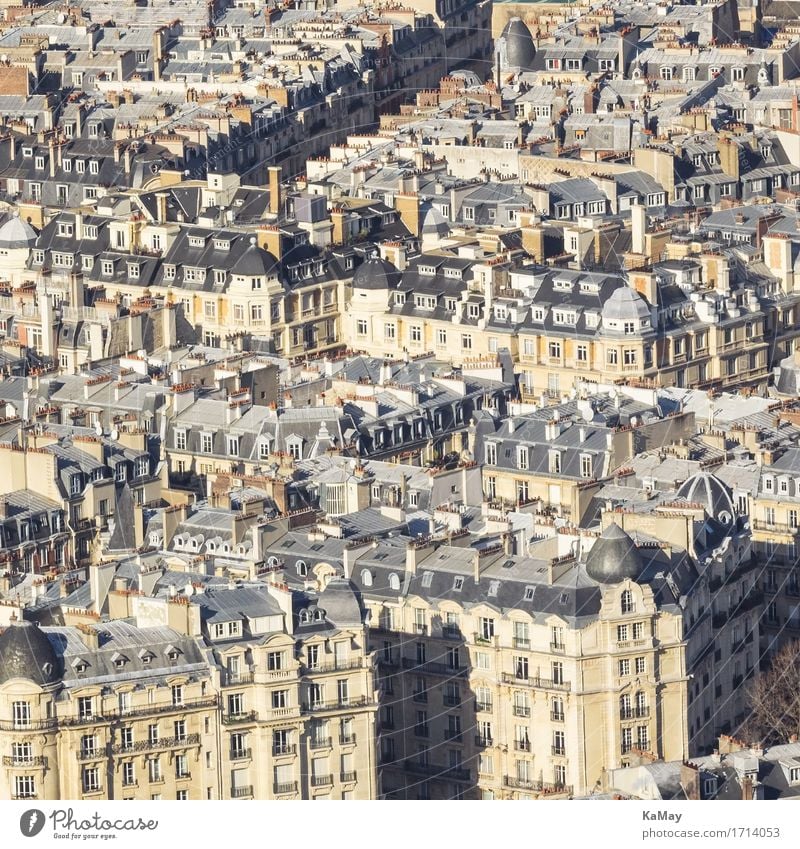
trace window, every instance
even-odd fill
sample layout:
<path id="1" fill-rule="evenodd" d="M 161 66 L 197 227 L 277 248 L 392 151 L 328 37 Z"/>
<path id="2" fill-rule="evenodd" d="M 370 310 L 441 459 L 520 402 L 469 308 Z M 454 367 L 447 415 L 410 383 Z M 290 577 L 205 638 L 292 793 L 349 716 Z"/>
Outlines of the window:
<path id="1" fill-rule="evenodd" d="M 517 446 L 517 465 L 518 469 L 523 470 L 528 470 L 528 447 Z"/>
<path id="2" fill-rule="evenodd" d="M 620 677 L 624 677 L 630 675 L 630 659 L 620 659 L 618 663 L 618 673 Z"/>
<path id="3" fill-rule="evenodd" d="M 497 443 L 488 442 L 485 446 L 486 455 L 485 459 L 485 463 L 489 465 L 497 465 Z"/>
<path id="4" fill-rule="evenodd" d="M 635 612 L 635 606 L 632 593 L 629 589 L 622 592 L 620 600 L 621 611 L 623 614 Z"/>
<path id="5" fill-rule="evenodd" d="M 588 362 L 588 349 L 587 345 L 578 345 L 576 349 L 576 357 L 577 361 L 583 363 Z"/>
<path id="6" fill-rule="evenodd" d="M 358 336 L 366 336 L 368 331 L 368 324 L 366 320 L 358 320 L 356 324 L 356 331 Z"/>
<path id="7" fill-rule="evenodd" d="M 646 657 L 637 657 L 635 660 L 635 670 L 636 674 L 640 675 L 646 672 Z"/>
<path id="8" fill-rule="evenodd" d="M 745 77 L 745 69 L 741 67 L 735 67 L 731 69 L 732 73 L 732 81 L 743 81 Z"/>
<path id="9" fill-rule="evenodd" d="M 184 703 L 184 696 L 183 687 L 180 685 L 173 685 L 171 689 L 172 703 L 173 706 L 182 706 Z"/>
<path id="10" fill-rule="evenodd" d="M 462 349 L 467 350 L 472 349 L 472 336 L 469 334 L 462 334 L 461 340 L 462 342 Z"/>
<path id="11" fill-rule="evenodd" d="M 551 673 L 553 684 L 564 684 L 564 678 L 563 663 L 559 661 L 551 662 Z"/>
<path id="12" fill-rule="evenodd" d="M 484 617 L 480 617 L 479 622 L 479 638 L 483 640 L 492 640 L 495 635 L 495 619 Z"/>
<path id="13" fill-rule="evenodd" d="M 91 719 L 93 716 L 93 697 L 78 697 L 78 715 L 81 720 Z"/>
<path id="14" fill-rule="evenodd" d="M 25 701 L 16 701 L 12 703 L 12 714 L 14 726 L 16 728 L 24 728 L 30 726 L 31 721 L 30 708 L 30 703 Z"/>
<path id="15" fill-rule="evenodd" d="M 177 754 L 175 757 L 175 774 L 176 778 L 186 778 L 190 777 L 188 759 L 185 754 Z"/>
<path id="16" fill-rule="evenodd" d="M 36 795 L 35 780 L 34 776 L 22 775 L 24 776 L 15 776 L 14 781 L 14 796 L 16 799 L 35 798 Z"/>
<path id="17" fill-rule="evenodd" d="M 97 792 L 100 788 L 99 777 L 99 771 L 98 767 L 87 767 L 85 766 L 82 771 L 82 789 L 83 793 Z"/>
<path id="18" fill-rule="evenodd" d="M 201 435 L 201 451 L 208 454 L 212 453 L 213 447 L 213 436 L 210 434 L 205 434 L 205 433 Z"/>
<path id="19" fill-rule="evenodd" d="M 153 757 L 148 762 L 148 778 L 151 783 L 160 782 L 162 778 L 161 761 L 159 757 Z"/>
<path id="20" fill-rule="evenodd" d="M 592 478 L 592 455 L 588 454 L 582 454 L 580 458 L 580 462 L 581 476 L 584 478 Z"/>
<path id="21" fill-rule="evenodd" d="M 286 708 L 289 703 L 289 690 L 276 690 L 272 692 L 272 708 L 277 709 Z"/>
<path id="22" fill-rule="evenodd" d="M 122 784 L 125 786 L 130 786 L 136 784 L 135 773 L 135 765 L 133 761 L 128 761 L 122 763 Z"/>

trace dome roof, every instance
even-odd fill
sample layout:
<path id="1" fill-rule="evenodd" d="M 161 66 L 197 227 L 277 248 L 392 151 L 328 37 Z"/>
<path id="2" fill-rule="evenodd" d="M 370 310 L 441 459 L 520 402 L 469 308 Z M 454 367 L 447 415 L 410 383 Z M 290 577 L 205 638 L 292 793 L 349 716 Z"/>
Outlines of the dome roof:
<path id="1" fill-rule="evenodd" d="M 36 231 L 28 222 L 24 221 L 18 216 L 14 216 L 0 227 L 0 248 L 9 250 L 12 249 L 29 248 L 33 245 L 38 237 Z"/>
<path id="2" fill-rule="evenodd" d="M 508 67 L 526 69 L 530 69 L 536 53 L 532 35 L 526 24 L 518 16 L 510 19 L 503 30 L 501 37 L 505 39 L 506 45 L 506 59 Z"/>
<path id="3" fill-rule="evenodd" d="M 731 527 L 735 520 L 735 510 L 729 489 L 719 478 L 706 472 L 699 472 L 686 480 L 677 491 L 677 499 L 703 505 L 708 515 L 725 527 Z"/>
<path id="4" fill-rule="evenodd" d="M 450 231 L 450 226 L 448 220 L 436 207 L 430 206 L 424 214 L 422 219 L 421 234 L 424 236 L 446 237 Z"/>
<path id="5" fill-rule="evenodd" d="M 251 277 L 274 275 L 277 271 L 278 263 L 276 258 L 269 252 L 257 246 L 254 237 L 250 244 L 234 264 L 231 270 L 233 274 Z"/>
<path id="6" fill-rule="evenodd" d="M 58 657 L 46 635 L 32 622 L 22 621 L 7 628 L 0 636 L 0 684 L 14 678 L 23 678 L 44 686 L 60 680 Z"/>
<path id="7" fill-rule="evenodd" d="M 643 560 L 633 540 L 618 524 L 612 523 L 602 533 L 590 550 L 586 558 L 585 567 L 589 576 L 600 583 L 618 583 L 626 579 L 637 580 L 643 570 Z"/>
<path id="8" fill-rule="evenodd" d="M 331 578 L 324 589 L 319 595 L 318 606 L 325 610 L 327 619 L 339 627 L 354 626 L 360 626 L 363 621 L 363 616 L 352 584 L 346 578 Z"/>
<path id="9" fill-rule="evenodd" d="M 604 324 L 610 321 L 615 322 L 632 320 L 639 322 L 650 318 L 650 308 L 645 299 L 630 286 L 622 285 L 614 291 L 603 306 L 602 311 L 602 317 Z"/>
<path id="10" fill-rule="evenodd" d="M 396 287 L 400 279 L 400 273 L 393 264 L 374 256 L 360 264 L 353 277 L 353 288 L 372 290 L 382 290 Z"/>

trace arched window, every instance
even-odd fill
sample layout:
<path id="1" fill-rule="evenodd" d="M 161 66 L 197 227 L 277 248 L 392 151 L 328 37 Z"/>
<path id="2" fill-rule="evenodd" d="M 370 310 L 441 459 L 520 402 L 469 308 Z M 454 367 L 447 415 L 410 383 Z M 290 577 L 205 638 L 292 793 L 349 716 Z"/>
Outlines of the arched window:
<path id="1" fill-rule="evenodd" d="M 304 577 L 307 575 L 308 571 L 306 563 L 302 560 L 298 560 L 295 565 L 297 574 Z"/>
<path id="2" fill-rule="evenodd" d="M 368 569 L 364 569 L 361 573 L 361 581 L 363 586 L 367 587 L 371 587 L 373 582 L 372 574 Z"/>
<path id="3" fill-rule="evenodd" d="M 319 608 L 314 611 L 314 621 L 323 621 L 325 617 L 325 611 Z"/>
<path id="4" fill-rule="evenodd" d="M 270 556 L 267 562 L 270 567 L 274 567 L 278 565 L 278 561 L 277 557 L 273 556 Z"/>
<path id="5" fill-rule="evenodd" d="M 634 612 L 635 606 L 633 596 L 630 590 L 624 590 L 621 595 L 621 612 L 624 614 Z"/>
<path id="6" fill-rule="evenodd" d="M 301 624 L 310 622 L 310 616 L 309 611 L 304 609 L 300 611 L 299 616 L 299 620 Z"/>
<path id="7" fill-rule="evenodd" d="M 400 581 L 398 575 L 395 573 L 391 573 L 389 577 L 389 588 L 396 591 L 400 589 Z"/>

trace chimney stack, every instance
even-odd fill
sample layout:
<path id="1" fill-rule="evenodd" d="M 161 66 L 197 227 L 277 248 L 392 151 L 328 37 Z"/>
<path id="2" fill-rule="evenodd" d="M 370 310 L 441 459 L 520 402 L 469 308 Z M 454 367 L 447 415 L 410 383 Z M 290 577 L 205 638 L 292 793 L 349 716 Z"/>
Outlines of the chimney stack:
<path id="1" fill-rule="evenodd" d="M 271 166 L 268 168 L 269 184 L 269 212 L 276 216 L 280 215 L 281 207 L 281 166 Z"/>

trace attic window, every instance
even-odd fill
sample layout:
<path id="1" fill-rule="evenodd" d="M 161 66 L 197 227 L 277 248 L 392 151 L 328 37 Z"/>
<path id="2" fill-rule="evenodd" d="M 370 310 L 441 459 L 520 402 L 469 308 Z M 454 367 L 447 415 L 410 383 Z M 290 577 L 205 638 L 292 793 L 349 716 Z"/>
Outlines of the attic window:
<path id="1" fill-rule="evenodd" d="M 390 589 L 395 591 L 399 591 L 400 587 L 400 581 L 398 575 L 395 573 L 391 573 L 389 577 L 389 585 Z"/>
<path id="2" fill-rule="evenodd" d="M 304 577 L 308 574 L 308 570 L 307 565 L 303 559 L 296 561 L 295 565 L 297 574 Z"/>
<path id="3" fill-rule="evenodd" d="M 205 243 L 205 239 L 201 236 L 190 236 L 188 241 L 190 246 L 195 247 L 204 247 Z"/>
<path id="4" fill-rule="evenodd" d="M 372 573 L 368 569 L 364 569 L 361 573 L 361 581 L 363 586 L 367 587 L 371 587 L 373 582 Z"/>
<path id="5" fill-rule="evenodd" d="M 453 591 L 461 591 L 463 587 L 464 582 L 464 578 L 460 576 L 455 576 L 453 584 Z"/>
<path id="6" fill-rule="evenodd" d="M 84 674 L 88 668 L 88 664 L 84 661 L 79 661 L 74 666 L 75 670 L 78 675 Z"/>
<path id="7" fill-rule="evenodd" d="M 498 593 L 500 585 L 500 580 L 492 580 L 489 586 L 488 595 L 491 597 L 496 597 Z"/>
<path id="8" fill-rule="evenodd" d="M 568 603 L 569 599 L 569 594 L 567 593 L 562 593 L 560 596 L 560 603 L 561 605 L 565 605 Z"/>
<path id="9" fill-rule="evenodd" d="M 534 597 L 535 587 L 525 587 L 524 598 L 525 601 L 532 601 Z"/>
<path id="10" fill-rule="evenodd" d="M 423 588 L 428 588 L 431 586 L 433 577 L 433 572 L 427 571 L 423 575 L 421 584 Z"/>

